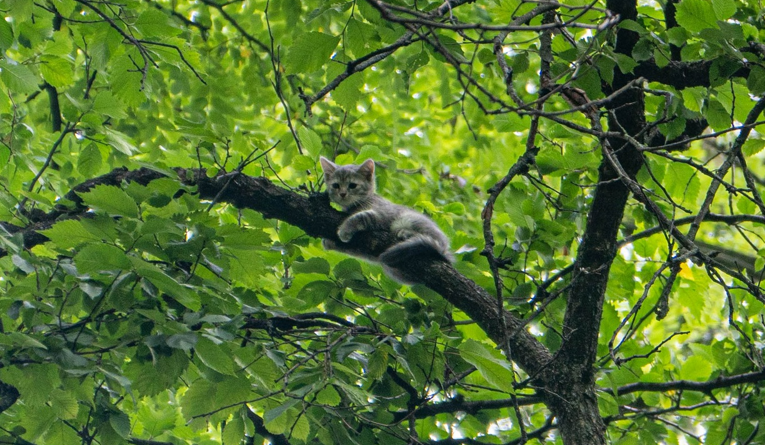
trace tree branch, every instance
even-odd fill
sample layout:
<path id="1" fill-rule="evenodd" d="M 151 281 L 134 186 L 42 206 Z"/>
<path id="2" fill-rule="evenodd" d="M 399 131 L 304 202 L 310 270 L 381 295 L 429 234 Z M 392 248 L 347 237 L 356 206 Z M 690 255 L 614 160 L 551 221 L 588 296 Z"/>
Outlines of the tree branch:
<path id="1" fill-rule="evenodd" d="M 682 380 L 666 382 L 639 382 L 622 386 L 615 391 L 609 388 L 602 391 L 613 395 L 622 395 L 636 392 L 647 391 L 658 392 L 687 390 L 708 393 L 715 389 L 719 389 L 747 383 L 757 383 L 765 380 L 765 369 L 759 371 L 727 377 L 719 377 L 715 379 L 704 382 Z"/>

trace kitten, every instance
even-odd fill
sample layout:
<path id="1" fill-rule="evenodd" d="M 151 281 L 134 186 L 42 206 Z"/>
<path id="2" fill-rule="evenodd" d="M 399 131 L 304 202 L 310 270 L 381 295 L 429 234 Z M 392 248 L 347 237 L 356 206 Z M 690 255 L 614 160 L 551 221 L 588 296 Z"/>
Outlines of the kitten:
<path id="1" fill-rule="evenodd" d="M 324 247 L 357 256 L 370 261 L 381 263 L 386 273 L 395 280 L 407 284 L 417 284 L 402 275 L 395 265 L 415 256 L 436 254 L 448 262 L 454 262 L 454 258 L 449 249 L 449 240 L 433 221 L 426 216 L 410 208 L 393 203 L 375 194 L 375 164 L 370 158 L 360 165 L 338 165 L 321 156 L 320 162 L 323 169 L 329 197 L 331 201 L 340 205 L 349 215 L 338 228 L 337 237 L 344 243 L 350 241 L 356 233 L 364 231 L 391 231 L 399 241 L 377 257 L 370 255 L 361 255 L 355 251 L 350 251 L 330 240 L 323 240 Z"/>

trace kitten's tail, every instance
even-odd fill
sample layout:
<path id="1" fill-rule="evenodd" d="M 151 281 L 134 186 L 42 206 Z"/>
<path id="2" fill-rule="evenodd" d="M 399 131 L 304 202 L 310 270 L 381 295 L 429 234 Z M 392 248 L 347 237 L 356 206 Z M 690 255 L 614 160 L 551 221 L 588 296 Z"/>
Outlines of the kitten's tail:
<path id="1" fill-rule="evenodd" d="M 418 234 L 392 246 L 379 256 L 379 261 L 385 265 L 395 268 L 402 263 L 407 261 L 415 257 L 436 257 L 444 260 L 450 263 L 454 263 L 455 259 L 453 255 L 449 250 L 448 244 L 442 242 L 426 235 Z"/>

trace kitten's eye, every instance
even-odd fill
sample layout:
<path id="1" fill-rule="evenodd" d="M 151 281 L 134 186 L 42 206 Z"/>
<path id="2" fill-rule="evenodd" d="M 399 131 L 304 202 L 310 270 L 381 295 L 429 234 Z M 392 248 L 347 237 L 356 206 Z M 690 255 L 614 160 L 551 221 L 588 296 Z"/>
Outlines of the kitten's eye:
<path id="1" fill-rule="evenodd" d="M 349 183 L 348 188 L 351 189 L 355 189 L 357 186 L 357 184 L 355 183 Z"/>
<path id="2" fill-rule="evenodd" d="M 339 189 L 339 187 L 340 187 L 338 183 L 334 183 L 331 185 L 333 189 Z"/>

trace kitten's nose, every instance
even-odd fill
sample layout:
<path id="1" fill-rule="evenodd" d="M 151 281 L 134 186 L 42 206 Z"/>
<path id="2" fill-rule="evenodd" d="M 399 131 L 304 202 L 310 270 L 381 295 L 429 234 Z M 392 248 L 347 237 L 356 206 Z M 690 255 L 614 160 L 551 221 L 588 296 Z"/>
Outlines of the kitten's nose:
<path id="1" fill-rule="evenodd" d="M 340 198 L 345 198 L 347 194 L 348 193 L 342 192 L 341 192 L 338 194 L 342 197 Z"/>

